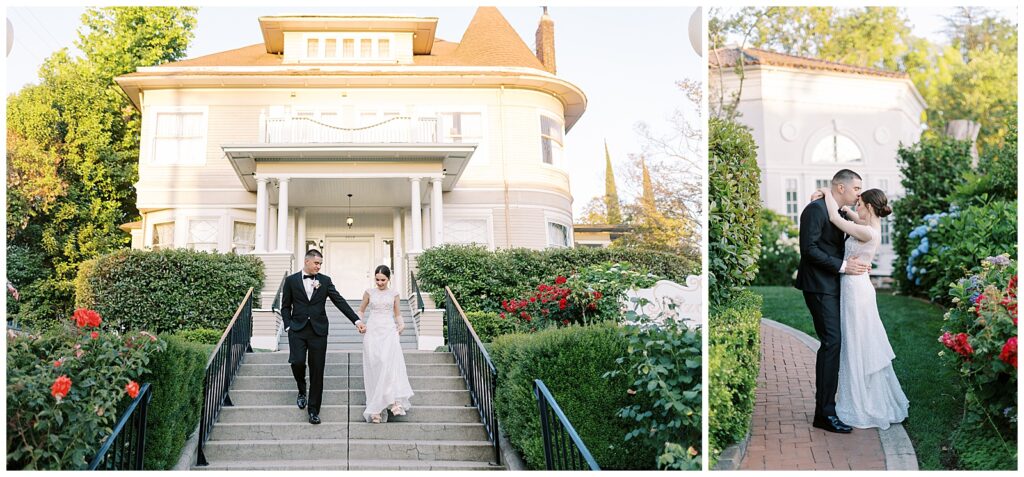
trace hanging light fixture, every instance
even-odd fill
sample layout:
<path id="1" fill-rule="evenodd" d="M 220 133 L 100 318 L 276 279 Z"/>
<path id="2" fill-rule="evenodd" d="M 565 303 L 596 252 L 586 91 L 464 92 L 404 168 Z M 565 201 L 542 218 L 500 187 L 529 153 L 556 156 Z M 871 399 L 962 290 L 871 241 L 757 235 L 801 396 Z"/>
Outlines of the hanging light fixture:
<path id="1" fill-rule="evenodd" d="M 348 205 L 348 216 L 346 219 L 346 223 L 349 228 L 351 228 L 354 224 L 354 220 L 352 216 L 351 209 L 351 201 L 353 194 L 349 193 L 350 194 L 347 194 L 349 200 Z"/>

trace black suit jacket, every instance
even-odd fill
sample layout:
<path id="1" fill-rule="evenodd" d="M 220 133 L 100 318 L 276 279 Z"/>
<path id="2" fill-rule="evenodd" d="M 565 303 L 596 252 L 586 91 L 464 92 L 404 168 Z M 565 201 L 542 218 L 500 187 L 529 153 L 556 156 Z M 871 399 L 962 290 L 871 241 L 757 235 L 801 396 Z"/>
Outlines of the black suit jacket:
<path id="1" fill-rule="evenodd" d="M 360 319 L 336 289 L 329 276 L 317 273 L 316 278 L 320 285 L 313 292 L 311 298 L 307 299 L 301 271 L 287 277 L 283 288 L 281 304 L 281 316 L 285 327 L 295 331 L 299 331 L 309 324 L 318 336 L 327 336 L 329 328 L 329 323 L 326 311 L 326 301 L 328 297 L 340 311 L 354 323 Z"/>
<path id="2" fill-rule="evenodd" d="M 840 275 L 839 271 L 842 266 L 845 250 L 845 234 L 830 221 L 824 199 L 818 199 L 807 206 L 800 215 L 800 260 L 795 288 L 808 292 L 839 296 L 840 284 Z"/>

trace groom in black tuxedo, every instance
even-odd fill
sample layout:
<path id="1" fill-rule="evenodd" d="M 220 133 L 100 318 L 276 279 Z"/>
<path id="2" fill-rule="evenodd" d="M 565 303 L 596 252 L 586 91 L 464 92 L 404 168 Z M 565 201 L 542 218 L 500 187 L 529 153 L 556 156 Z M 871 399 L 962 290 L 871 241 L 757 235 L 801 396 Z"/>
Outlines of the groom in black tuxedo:
<path id="1" fill-rule="evenodd" d="M 303 270 L 287 277 L 283 287 L 281 306 L 281 314 L 289 342 L 289 360 L 298 388 L 297 406 L 302 409 L 307 407 L 306 362 L 308 353 L 310 381 L 308 403 L 309 423 L 320 424 L 319 414 L 322 398 L 329 323 L 326 311 L 326 298 L 330 299 L 339 310 L 356 325 L 360 333 L 364 333 L 367 328 L 339 293 L 328 276 L 319 274 L 323 261 L 323 255 L 317 250 L 309 250 L 305 256 Z"/>
<path id="2" fill-rule="evenodd" d="M 814 327 L 820 343 L 816 358 L 815 411 L 813 426 L 832 432 L 848 433 L 853 430 L 836 416 L 835 406 L 840 360 L 841 334 L 840 311 L 840 274 L 859 275 L 870 271 L 870 265 L 855 258 L 844 262 L 846 235 L 837 227 L 831 223 L 824 198 L 810 203 L 800 215 L 800 259 L 795 287 L 803 291 L 805 302 L 813 318 Z M 844 169 L 835 174 L 831 182 L 831 192 L 840 206 L 855 204 L 861 192 L 862 178 L 852 170 Z"/>

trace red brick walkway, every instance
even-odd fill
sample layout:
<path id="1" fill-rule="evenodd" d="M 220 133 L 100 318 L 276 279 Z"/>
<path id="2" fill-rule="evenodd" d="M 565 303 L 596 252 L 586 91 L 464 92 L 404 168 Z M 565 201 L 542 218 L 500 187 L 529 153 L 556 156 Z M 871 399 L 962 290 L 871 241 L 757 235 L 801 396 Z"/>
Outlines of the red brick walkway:
<path id="1" fill-rule="evenodd" d="M 814 381 L 815 351 L 788 331 L 762 322 L 761 332 L 762 344 L 761 372 L 758 378 L 755 407 L 752 418 L 751 438 L 739 470 L 885 470 L 885 457 L 877 429 L 854 429 L 851 434 L 834 434 L 811 426 L 814 409 Z"/>

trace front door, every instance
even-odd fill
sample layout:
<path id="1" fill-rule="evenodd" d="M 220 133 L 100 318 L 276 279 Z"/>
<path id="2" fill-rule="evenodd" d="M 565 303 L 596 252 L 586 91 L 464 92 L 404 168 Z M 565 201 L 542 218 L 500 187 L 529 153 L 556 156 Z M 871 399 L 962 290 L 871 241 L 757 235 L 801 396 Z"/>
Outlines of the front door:
<path id="1" fill-rule="evenodd" d="M 343 297 L 348 300 L 361 300 L 364 291 L 372 286 L 372 243 L 370 239 L 329 239 L 326 246 L 324 261 L 324 273 L 330 276 L 336 287 Z"/>

